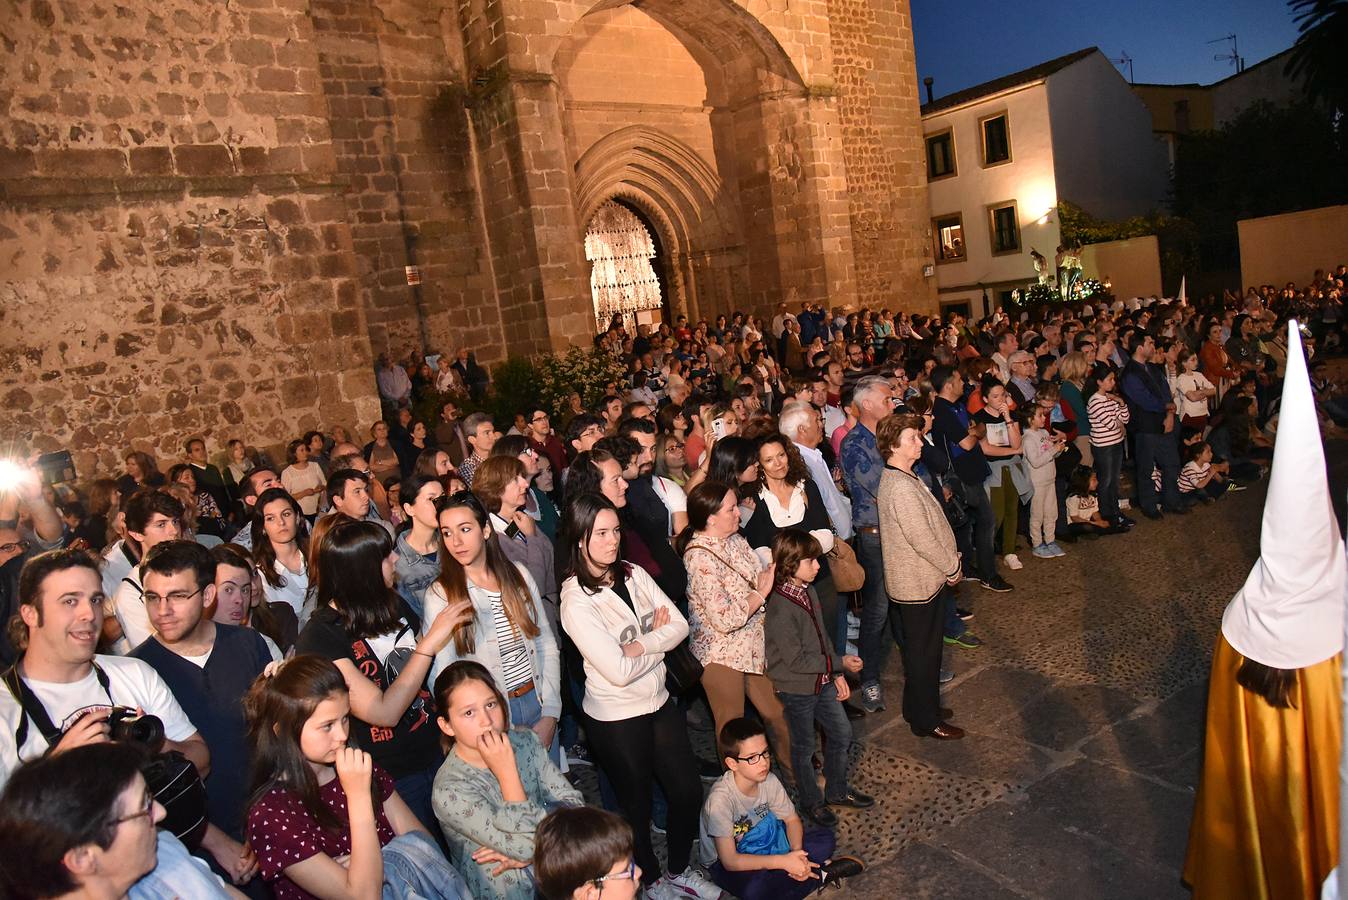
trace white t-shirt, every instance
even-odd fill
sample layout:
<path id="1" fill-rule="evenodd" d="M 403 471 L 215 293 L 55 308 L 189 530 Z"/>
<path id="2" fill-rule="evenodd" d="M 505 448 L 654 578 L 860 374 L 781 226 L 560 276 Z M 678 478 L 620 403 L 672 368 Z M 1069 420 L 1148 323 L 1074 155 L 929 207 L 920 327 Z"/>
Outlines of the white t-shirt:
<path id="1" fill-rule="evenodd" d="M 154 629 L 150 622 L 144 601 L 139 569 L 134 567 L 120 582 L 112 599 L 112 609 L 124 635 L 125 643 L 128 652 L 138 646 L 154 634 Z"/>
<path id="2" fill-rule="evenodd" d="M 719 859 L 715 843 L 716 837 L 732 837 L 737 845 L 742 837 L 770 812 L 784 823 L 790 819 L 798 817 L 795 807 L 778 778 L 770 773 L 765 781 L 758 786 L 757 796 L 749 797 L 740 792 L 735 782 L 734 773 L 726 772 L 713 785 L 702 807 L 699 826 L 699 852 L 704 866 L 710 866 Z"/>
<path id="3" fill-rule="evenodd" d="M 197 731 L 166 684 L 152 667 L 139 659 L 101 655 L 95 656 L 95 662 L 107 676 L 109 688 L 105 693 L 93 668 L 83 680 L 71 683 L 53 683 L 24 679 L 42 704 L 54 726 L 63 731 L 88 712 L 108 709 L 112 705 L 138 708 L 163 720 L 166 738 L 173 741 L 182 741 L 194 735 Z M 22 714 L 21 704 L 6 687 L 0 687 L 0 786 L 21 761 L 41 756 L 49 746 L 35 723 L 29 720 L 27 737 L 23 748 L 16 748 L 15 741 Z"/>
<path id="4" fill-rule="evenodd" d="M 1209 415 L 1208 399 L 1190 400 L 1185 394 L 1190 391 L 1211 389 L 1215 386 L 1201 373 L 1196 371 L 1191 372 L 1181 372 L 1176 380 L 1179 396 L 1179 406 L 1182 417 L 1203 417 Z"/>
<path id="5" fill-rule="evenodd" d="M 282 586 L 274 586 L 264 577 L 262 581 L 265 601 L 270 602 L 285 602 L 292 606 L 297 616 L 301 615 L 308 590 L 307 563 L 301 558 L 303 568 L 299 574 L 291 572 L 278 560 L 274 564 L 275 571 L 281 576 Z M 307 619 L 306 615 L 301 621 L 301 626 Z"/>
<path id="6" fill-rule="evenodd" d="M 673 514 L 687 512 L 687 497 L 682 487 L 670 479 L 657 475 L 652 475 L 652 487 L 668 510 L 667 525 L 671 536 L 673 532 Z"/>

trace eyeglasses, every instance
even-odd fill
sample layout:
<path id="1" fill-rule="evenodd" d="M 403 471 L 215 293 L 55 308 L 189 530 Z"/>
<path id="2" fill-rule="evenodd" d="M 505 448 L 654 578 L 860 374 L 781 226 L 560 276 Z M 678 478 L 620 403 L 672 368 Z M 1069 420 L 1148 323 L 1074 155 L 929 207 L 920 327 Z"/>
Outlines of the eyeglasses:
<path id="1" fill-rule="evenodd" d="M 188 600 L 200 593 L 204 589 L 200 588 L 189 593 L 179 592 L 175 592 L 165 595 L 160 595 L 148 592 L 143 594 L 143 599 L 146 604 L 156 604 L 165 599 L 172 603 L 179 603 Z M 249 590 L 251 593 L 251 585 Z"/>
<path id="2" fill-rule="evenodd" d="M 549 421 L 549 417 L 545 414 L 540 414 L 529 420 L 531 423 L 544 422 Z"/>
<path id="3" fill-rule="evenodd" d="M 755 764 L 762 760 L 771 760 L 773 755 L 771 749 L 766 749 L 759 753 L 752 754 L 746 757 L 733 757 L 738 761 L 751 765 Z"/>
<path id="4" fill-rule="evenodd" d="M 152 817 L 154 808 L 155 799 L 152 793 L 147 791 L 144 808 L 138 811 L 112 820 L 110 824 L 117 825 L 143 817 Z"/>
<path id="5" fill-rule="evenodd" d="M 615 873 L 608 874 L 592 879 L 591 883 L 598 888 L 602 889 L 603 883 L 612 880 L 635 880 L 636 864 L 634 859 L 629 859 L 626 869 Z"/>
<path id="6" fill-rule="evenodd" d="M 26 551 L 30 545 L 28 541 L 22 540 L 0 544 L 0 553 L 6 554 L 10 553 Z"/>

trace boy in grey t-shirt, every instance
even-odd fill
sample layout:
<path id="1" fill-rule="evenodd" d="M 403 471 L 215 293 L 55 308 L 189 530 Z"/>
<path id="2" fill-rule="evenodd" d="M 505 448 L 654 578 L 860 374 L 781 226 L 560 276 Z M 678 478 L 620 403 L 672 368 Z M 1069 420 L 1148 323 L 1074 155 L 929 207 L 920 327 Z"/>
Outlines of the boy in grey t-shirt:
<path id="1" fill-rule="evenodd" d="M 727 772 L 712 788 L 703 806 L 700 821 L 700 855 L 713 880 L 721 887 L 744 900 L 766 896 L 778 900 L 800 900 L 831 881 L 861 873 L 865 864 L 851 856 L 832 857 L 837 842 L 833 833 L 825 829 L 806 830 L 781 782 L 771 772 L 771 756 L 762 724 L 743 717 L 726 722 L 719 736 Z M 740 851 L 742 840 L 770 815 L 780 821 L 786 837 L 786 852 L 772 853 Z M 762 847 L 759 841 L 753 840 L 754 850 Z"/>

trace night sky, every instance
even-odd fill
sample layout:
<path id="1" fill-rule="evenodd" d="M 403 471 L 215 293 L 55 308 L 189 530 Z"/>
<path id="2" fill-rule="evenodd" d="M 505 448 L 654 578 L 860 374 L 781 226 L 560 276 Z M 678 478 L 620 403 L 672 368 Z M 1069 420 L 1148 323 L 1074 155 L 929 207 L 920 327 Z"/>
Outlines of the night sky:
<path id="1" fill-rule="evenodd" d="M 1051 0 L 1021 0 L 1011 3 L 988 0 L 911 0 L 919 79 L 933 77 L 936 98 L 1080 49 L 1097 45 L 1109 58 L 1119 58 L 1125 50 L 1132 59 L 1136 82 L 1209 84 L 1236 72 L 1232 64 L 1212 58 L 1228 52 L 1230 42 L 1204 43 L 1234 32 L 1247 67 L 1292 46 L 1298 34 L 1290 11 L 1282 0 L 1124 0 L 1070 3 Z"/>

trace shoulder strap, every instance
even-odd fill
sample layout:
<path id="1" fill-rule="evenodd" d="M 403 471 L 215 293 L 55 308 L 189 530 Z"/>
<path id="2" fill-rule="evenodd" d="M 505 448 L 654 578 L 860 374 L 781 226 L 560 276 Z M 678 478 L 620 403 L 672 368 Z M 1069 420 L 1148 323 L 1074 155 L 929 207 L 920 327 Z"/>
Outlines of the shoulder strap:
<path id="1" fill-rule="evenodd" d="M 715 558 L 746 582 L 752 590 L 757 590 L 756 584 L 745 576 L 727 560 L 707 547 L 698 545 L 689 548 L 688 552 L 695 550 L 701 550 Z"/>
<path id="2" fill-rule="evenodd" d="M 28 737 L 30 718 L 47 741 L 49 747 L 55 746 L 60 737 L 60 733 L 53 723 L 41 702 L 23 680 L 19 674 L 18 667 L 22 660 L 22 655 L 3 675 L 4 683 L 21 707 L 20 719 L 15 732 L 15 746 L 16 754 L 21 751 Z"/>

